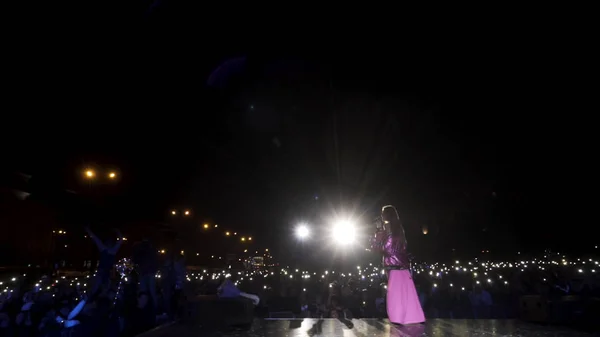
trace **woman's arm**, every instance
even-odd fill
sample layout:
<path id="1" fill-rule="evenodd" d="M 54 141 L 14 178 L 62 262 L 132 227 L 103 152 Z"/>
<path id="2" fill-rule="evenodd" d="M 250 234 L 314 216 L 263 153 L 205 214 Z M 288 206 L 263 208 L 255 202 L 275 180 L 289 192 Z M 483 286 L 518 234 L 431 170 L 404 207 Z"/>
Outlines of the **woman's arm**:
<path id="1" fill-rule="evenodd" d="M 390 234 L 385 231 L 381 230 L 377 231 L 371 240 L 371 249 L 380 253 L 386 254 L 385 245 L 387 239 L 388 239 L 389 235 Z"/>

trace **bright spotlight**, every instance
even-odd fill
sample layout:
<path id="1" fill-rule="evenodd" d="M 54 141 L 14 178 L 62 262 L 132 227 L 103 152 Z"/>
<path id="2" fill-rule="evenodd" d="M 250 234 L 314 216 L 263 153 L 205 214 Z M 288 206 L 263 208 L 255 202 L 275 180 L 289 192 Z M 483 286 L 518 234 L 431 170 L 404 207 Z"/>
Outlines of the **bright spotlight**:
<path id="1" fill-rule="evenodd" d="M 307 226 L 305 225 L 301 225 L 296 228 L 296 234 L 298 238 L 303 239 L 308 237 L 310 233 L 310 232 Z"/>
<path id="2" fill-rule="evenodd" d="M 333 225 L 333 238 L 337 243 L 342 244 L 349 244 L 355 241 L 356 233 L 356 229 L 354 225 L 349 221 L 339 221 Z"/>

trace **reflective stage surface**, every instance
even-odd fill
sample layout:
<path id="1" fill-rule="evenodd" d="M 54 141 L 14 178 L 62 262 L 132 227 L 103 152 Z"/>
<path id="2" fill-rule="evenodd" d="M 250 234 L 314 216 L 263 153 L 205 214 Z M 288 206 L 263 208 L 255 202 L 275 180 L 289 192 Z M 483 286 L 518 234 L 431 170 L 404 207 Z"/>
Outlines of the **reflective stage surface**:
<path id="1" fill-rule="evenodd" d="M 600 335 L 581 332 L 566 328 L 545 326 L 527 323 L 514 320 L 463 320 L 433 319 L 422 325 L 398 326 L 391 324 L 386 320 L 368 319 L 357 319 L 349 321 L 342 321 L 335 319 L 325 319 L 283 320 L 271 321 L 256 319 L 251 327 L 245 331 L 232 329 L 228 331 L 219 331 L 205 327 L 187 324 L 176 324 L 141 335 L 145 337 L 164 337 L 175 336 L 179 337 L 198 336 L 237 336 L 260 337 L 264 336 L 277 337 L 289 336 L 316 337 L 333 337 L 337 336 L 350 337 L 361 337 L 396 336 L 400 337 L 417 336 L 518 336 L 524 337 L 543 336 L 558 336 L 562 337 L 577 336 L 598 336 Z"/>

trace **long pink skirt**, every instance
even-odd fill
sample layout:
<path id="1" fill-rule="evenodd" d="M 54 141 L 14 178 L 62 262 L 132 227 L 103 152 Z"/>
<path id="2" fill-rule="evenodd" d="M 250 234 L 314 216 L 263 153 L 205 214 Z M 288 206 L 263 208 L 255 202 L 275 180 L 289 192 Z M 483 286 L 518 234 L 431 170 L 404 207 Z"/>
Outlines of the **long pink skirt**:
<path id="1" fill-rule="evenodd" d="M 411 324 L 425 322 L 425 318 L 413 280 L 408 270 L 391 270 L 388 275 L 387 296 L 387 311 L 389 320 L 393 323 L 402 324 Z"/>

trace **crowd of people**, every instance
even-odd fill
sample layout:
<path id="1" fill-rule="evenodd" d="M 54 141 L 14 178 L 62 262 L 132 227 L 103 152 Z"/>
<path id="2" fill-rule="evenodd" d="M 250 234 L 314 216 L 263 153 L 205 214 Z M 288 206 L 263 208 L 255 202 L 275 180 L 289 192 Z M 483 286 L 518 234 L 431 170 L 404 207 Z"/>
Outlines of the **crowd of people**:
<path id="1" fill-rule="evenodd" d="M 594 299 L 600 299 L 600 265 L 592 258 L 569 261 L 561 257 L 542 257 L 525 261 L 491 263 L 476 259 L 466 262 L 457 261 L 453 264 L 416 264 L 412 273 L 421 305 L 427 318 L 518 318 L 521 297 L 527 295 L 537 295 L 551 302 L 566 296 L 577 297 L 582 303 Z M 326 271 L 320 273 L 283 269 L 274 275 L 269 272 L 253 272 L 239 278 L 237 282 L 241 289 L 259 294 L 261 300 L 271 313 L 291 312 L 297 317 L 337 318 L 386 317 L 386 296 L 387 288 L 385 271 L 378 266 L 368 265 L 349 272 Z"/>
<path id="2" fill-rule="evenodd" d="M 23 274 L 0 281 L 0 336 L 134 336 L 165 322 L 176 320 L 187 297 L 202 294 L 218 295 L 222 297 L 239 297 L 241 301 L 247 300 L 256 305 L 256 314 L 268 317 L 303 317 L 344 319 L 386 317 L 387 270 L 376 264 L 369 264 L 344 271 L 313 271 L 290 268 L 241 270 L 233 270 L 228 268 L 187 272 L 183 254 L 159 254 L 149 241 L 145 240 L 136 244 L 132 258 L 116 259 L 119 247 L 115 241 L 102 242 L 90 231 L 88 232 L 100 250 L 97 272 L 75 277 L 55 275 L 34 275 L 35 269 L 28 275 Z M 522 295 L 538 295 L 551 302 L 566 296 L 577 297 L 581 303 L 600 298 L 599 261 L 591 257 L 572 259 L 556 254 L 508 262 L 489 262 L 476 259 L 445 264 L 412 263 L 410 277 L 414 280 L 420 304 L 427 318 L 512 318 L 517 316 Z"/>
<path id="3" fill-rule="evenodd" d="M 158 324 L 172 320 L 176 318 L 186 273 L 183 256 L 172 254 L 163 257 L 159 264 L 155 250 L 148 240 L 136 243 L 132 257 L 117 261 L 117 256 L 122 240 L 110 239 L 102 242 L 90 229 L 86 230 L 98 248 L 99 258 L 95 272 L 73 277 L 61 276 L 59 272 L 34 275 L 38 270 L 32 269 L 30 275 L 25 274 L 10 278 L 7 282 L 0 282 L 4 288 L 0 298 L 0 336 L 135 336 L 154 327 Z M 123 237 L 117 229 L 118 239 Z M 160 283 L 155 282 L 160 276 Z"/>

